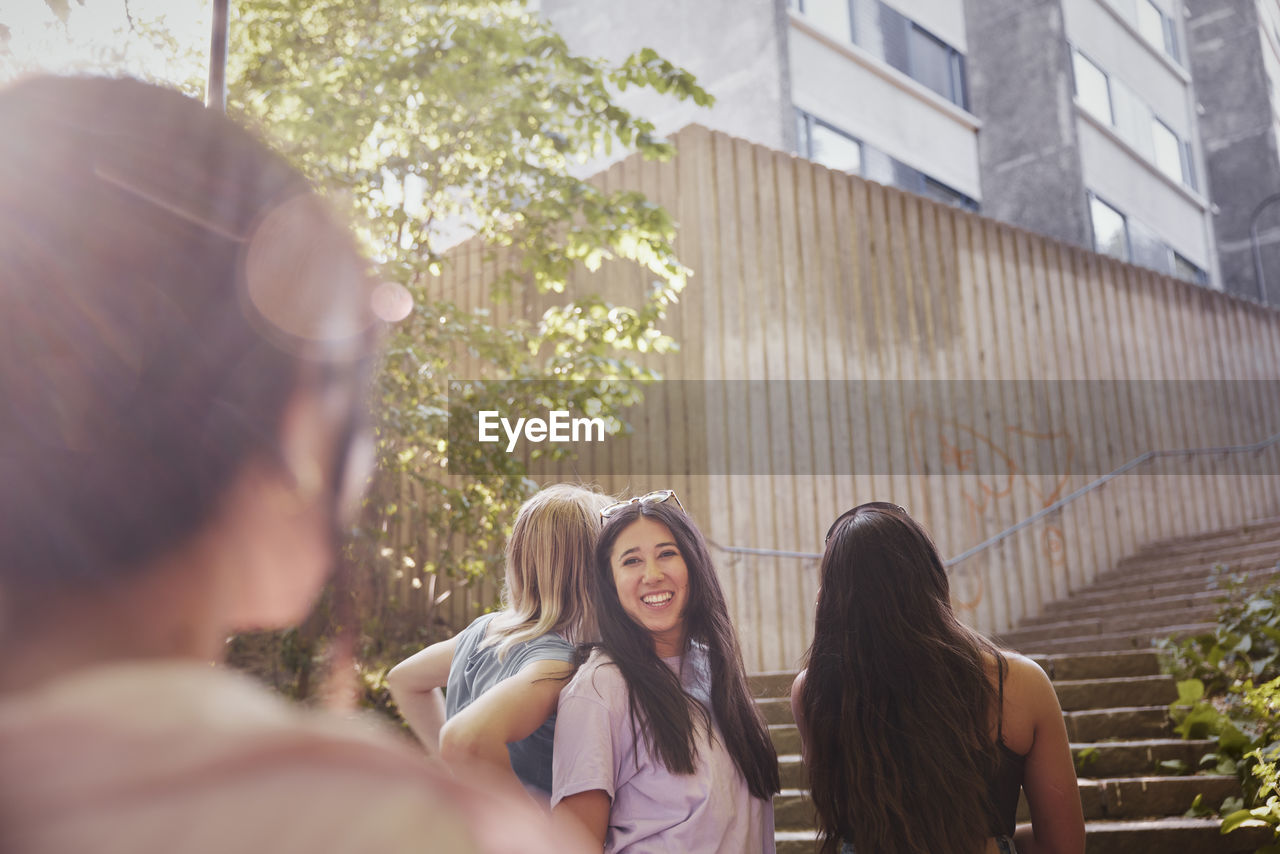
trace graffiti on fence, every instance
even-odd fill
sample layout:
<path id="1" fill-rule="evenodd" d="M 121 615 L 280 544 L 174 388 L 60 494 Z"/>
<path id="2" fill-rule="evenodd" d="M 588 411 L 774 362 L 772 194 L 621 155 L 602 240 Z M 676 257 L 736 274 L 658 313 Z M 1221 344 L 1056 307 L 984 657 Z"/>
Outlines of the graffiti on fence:
<path id="1" fill-rule="evenodd" d="M 1009 424 L 988 431 L 956 419 L 938 417 L 919 409 L 909 414 L 908 442 L 914 470 L 949 475 L 967 475 L 960 482 L 960 496 L 964 506 L 963 529 L 975 535 L 966 548 L 1018 520 L 1018 490 L 1033 513 L 1059 500 L 1065 492 L 1075 450 L 1071 436 L 1064 431 L 1040 431 Z M 953 573 L 953 594 L 957 608 L 973 609 L 981 603 L 985 594 L 983 578 L 972 566 L 961 566 Z M 1046 522 L 1037 533 L 1037 555 L 1053 568 L 1066 562 L 1066 540 L 1059 525 Z M 1029 460 L 1057 459 L 1056 474 L 1032 474 L 1039 466 L 1029 466 Z"/>

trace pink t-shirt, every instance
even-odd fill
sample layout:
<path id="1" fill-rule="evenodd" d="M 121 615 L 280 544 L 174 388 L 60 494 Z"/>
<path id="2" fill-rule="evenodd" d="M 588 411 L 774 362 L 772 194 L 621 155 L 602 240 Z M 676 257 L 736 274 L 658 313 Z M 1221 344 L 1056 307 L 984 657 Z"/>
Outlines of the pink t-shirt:
<path id="1" fill-rule="evenodd" d="M 633 739 L 626 684 L 619 670 L 605 654 L 596 652 L 560 695 L 554 746 L 552 806 L 571 794 L 598 789 L 606 792 L 612 800 L 604 854 L 644 854 L 648 852 L 686 852 L 734 854 L 775 851 L 772 801 L 754 798 L 722 742 L 717 726 L 714 739 L 700 731 L 697 770 L 693 775 L 672 774 L 649 750 L 645 738 Z M 709 708 L 710 673 L 705 651 L 695 646 L 680 672 L 686 692 Z M 665 659 L 674 668 L 680 667 L 680 658 Z"/>

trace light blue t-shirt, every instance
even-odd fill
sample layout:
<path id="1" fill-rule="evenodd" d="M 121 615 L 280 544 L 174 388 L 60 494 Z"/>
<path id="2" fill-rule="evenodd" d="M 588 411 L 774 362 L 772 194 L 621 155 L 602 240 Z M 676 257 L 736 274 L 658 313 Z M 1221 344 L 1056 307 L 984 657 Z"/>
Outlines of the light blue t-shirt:
<path id="1" fill-rule="evenodd" d="M 533 662 L 545 660 L 572 662 L 574 646 L 557 633 L 549 633 L 511 648 L 503 660 L 498 659 L 498 643 L 480 648 L 488 626 L 497 613 L 480 616 L 458 635 L 447 682 L 446 715 L 451 718 L 488 690 Z M 524 740 L 507 745 L 512 768 L 525 787 L 544 801 L 549 800 L 552 783 L 552 762 L 556 715 L 554 711 L 535 732 Z"/>

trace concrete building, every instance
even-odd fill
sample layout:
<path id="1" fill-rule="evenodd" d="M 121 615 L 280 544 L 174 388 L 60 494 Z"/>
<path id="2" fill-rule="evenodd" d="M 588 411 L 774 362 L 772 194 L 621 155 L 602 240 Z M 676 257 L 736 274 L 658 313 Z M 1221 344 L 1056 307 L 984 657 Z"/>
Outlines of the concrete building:
<path id="1" fill-rule="evenodd" d="M 1261 299 L 1264 284 L 1271 304 L 1280 304 L 1280 201 L 1258 208 L 1280 191 L 1280 4 L 1274 0 L 1185 0 L 1188 13 L 1186 25 L 1191 66 L 1203 112 L 1199 120 L 1209 181 L 1217 209 L 1214 222 L 1224 287 L 1230 292 Z M 1257 281 L 1251 226 L 1256 226 L 1258 257 L 1263 270 L 1262 282 Z"/>
<path id="2" fill-rule="evenodd" d="M 893 185 L 1200 283 L 1218 286 L 1217 258 L 1181 0 L 653 0 L 643 4 L 606 0 L 542 0 L 538 5 L 575 50 L 617 59 L 646 44 L 693 71 L 719 101 L 710 113 L 652 98 L 631 103 L 654 116 L 660 132 L 671 132 L 693 121 Z"/>
<path id="3" fill-rule="evenodd" d="M 1196 98 L 1186 60 L 1185 33 L 1178 0 L 966 0 L 966 22 L 970 47 L 970 84 L 975 111 L 986 125 L 979 139 L 985 214 L 1161 271 L 1204 284 L 1217 283 L 1215 248 L 1199 136 Z"/>
<path id="4" fill-rule="evenodd" d="M 626 103 L 653 118 L 660 132 L 670 133 L 693 121 L 758 143 L 793 152 L 870 179 L 973 208 L 981 202 L 977 138 L 981 122 L 966 108 L 964 18 L 962 0 L 790 0 L 656 0 L 635 4 L 619 0 L 541 0 L 536 4 L 576 51 L 618 59 L 643 46 L 653 46 L 667 58 L 690 69 L 718 101 L 710 111 L 641 93 Z"/>

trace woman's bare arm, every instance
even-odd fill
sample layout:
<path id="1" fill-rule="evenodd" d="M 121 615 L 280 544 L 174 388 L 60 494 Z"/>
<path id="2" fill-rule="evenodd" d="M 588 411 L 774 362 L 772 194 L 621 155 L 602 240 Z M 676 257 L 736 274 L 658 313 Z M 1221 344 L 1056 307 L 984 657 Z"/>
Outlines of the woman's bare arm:
<path id="1" fill-rule="evenodd" d="M 1020 854 L 1083 854 L 1085 846 L 1085 830 L 1077 779 L 1061 708 L 1051 682 L 1037 664 L 1020 656 L 1008 656 L 1010 668 L 1006 689 L 1015 693 L 1016 704 L 1030 715 L 1034 726 L 1033 742 L 1027 756 L 1024 779 L 1024 788 L 1031 815 L 1031 826 L 1020 828 L 1014 840 Z"/>
<path id="2" fill-rule="evenodd" d="M 566 796 L 553 808 L 553 817 L 558 822 L 571 822 L 586 831 L 587 835 L 602 851 L 606 839 L 611 802 L 609 795 L 603 790 L 595 789 Z"/>
<path id="3" fill-rule="evenodd" d="M 445 722 L 445 706 L 441 688 L 446 685 L 457 638 L 455 637 L 432 645 L 396 665 L 387 674 L 387 686 L 403 718 L 430 753 L 438 753 L 440 749 L 440 731 Z"/>
<path id="4" fill-rule="evenodd" d="M 489 689 L 446 723 L 440 734 L 441 755 L 449 764 L 480 762 L 505 777 L 509 776 L 512 783 L 518 783 L 510 764 L 507 745 L 528 737 L 555 711 L 560 691 L 573 671 L 571 664 L 554 660 L 542 660 L 528 663 L 518 672 Z"/>

